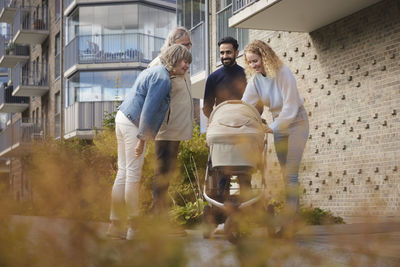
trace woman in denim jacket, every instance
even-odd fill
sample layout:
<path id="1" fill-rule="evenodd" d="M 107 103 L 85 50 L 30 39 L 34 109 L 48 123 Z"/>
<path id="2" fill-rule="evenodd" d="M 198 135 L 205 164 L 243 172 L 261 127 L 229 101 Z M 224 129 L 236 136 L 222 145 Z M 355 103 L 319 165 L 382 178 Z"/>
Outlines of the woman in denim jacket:
<path id="1" fill-rule="evenodd" d="M 258 40 L 254 40 L 245 47 L 244 54 L 245 65 L 247 74 L 252 76 L 247 85 L 242 100 L 257 107 L 262 108 L 266 105 L 272 114 L 273 121 L 269 126 L 265 125 L 265 131 L 274 134 L 274 143 L 278 159 L 285 179 L 288 209 L 287 211 L 291 214 L 297 212 L 299 207 L 298 183 L 298 175 L 299 167 L 306 142 L 308 138 L 309 128 L 308 117 L 303 105 L 304 101 L 298 91 L 295 78 L 289 68 L 285 66 L 269 45 L 262 41 Z"/>
<path id="2" fill-rule="evenodd" d="M 124 101 L 120 106 L 115 119 L 118 148 L 118 170 L 112 190 L 110 224 L 107 235 L 111 237 L 132 239 L 135 231 L 134 227 L 135 219 L 139 214 L 139 185 L 144 158 L 145 141 L 154 139 L 158 132 L 169 107 L 170 99 L 171 81 L 170 77 L 174 75 L 182 75 L 187 71 L 192 60 L 190 52 L 183 45 L 173 45 L 164 51 L 160 57 L 162 65 L 152 67 L 142 71 L 136 80 L 132 89 L 127 95 Z M 126 232 L 123 222 L 125 213 L 127 213 L 128 225 L 128 232 Z"/>

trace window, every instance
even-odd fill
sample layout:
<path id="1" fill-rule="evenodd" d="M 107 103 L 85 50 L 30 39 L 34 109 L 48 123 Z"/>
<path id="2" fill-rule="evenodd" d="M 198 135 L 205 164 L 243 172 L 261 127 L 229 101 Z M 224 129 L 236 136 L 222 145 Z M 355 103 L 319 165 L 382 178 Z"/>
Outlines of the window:
<path id="1" fill-rule="evenodd" d="M 56 79 L 60 77 L 61 67 L 60 63 L 61 57 L 61 43 L 60 34 L 58 33 L 55 37 L 55 77 L 54 75 L 55 79 Z"/>
<path id="2" fill-rule="evenodd" d="M 61 97 L 60 92 L 57 92 L 55 95 L 55 136 L 56 138 L 61 136 Z"/>
<path id="3" fill-rule="evenodd" d="M 60 4 L 61 0 L 55 0 L 55 20 L 58 20 L 60 17 L 61 10 L 61 6 Z"/>
<path id="4" fill-rule="evenodd" d="M 177 3 L 177 16 L 178 24 L 187 28 L 187 29 L 191 29 L 197 25 L 201 22 L 205 20 L 205 1 L 203 0 L 178 0 Z"/>
<path id="5" fill-rule="evenodd" d="M 66 105 L 69 106 L 77 102 L 88 102 L 111 101 L 121 101 L 125 99 L 125 95 L 131 90 L 136 78 L 140 71 L 136 70 L 124 70 L 120 71 L 106 71 L 84 72 L 78 72 L 66 81 Z"/>
<path id="6" fill-rule="evenodd" d="M 226 36 L 231 36 L 238 40 L 239 46 L 239 50 L 243 50 L 247 44 L 249 40 L 249 33 L 248 29 L 237 29 L 229 27 L 228 19 L 232 16 L 232 0 L 218 0 L 217 3 L 217 41 Z M 217 46 L 217 57 L 219 60 L 219 50 Z"/>

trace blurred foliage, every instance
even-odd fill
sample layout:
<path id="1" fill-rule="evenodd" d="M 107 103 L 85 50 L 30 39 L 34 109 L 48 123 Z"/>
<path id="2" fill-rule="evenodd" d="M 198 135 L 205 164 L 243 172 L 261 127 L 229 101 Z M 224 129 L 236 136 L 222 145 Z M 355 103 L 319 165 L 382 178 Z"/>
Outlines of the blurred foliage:
<path id="1" fill-rule="evenodd" d="M 338 224 L 345 224 L 343 218 L 339 216 L 335 216 L 329 211 L 322 210 L 321 208 L 302 208 L 300 212 L 301 216 L 306 223 L 312 225 L 317 225 Z"/>
<path id="2" fill-rule="evenodd" d="M 202 199 L 198 199 L 194 202 L 187 202 L 185 206 L 180 206 L 176 205 L 171 209 L 169 213 L 173 220 L 174 221 L 181 225 L 192 226 L 202 222 L 202 216 L 204 207 L 208 204 Z"/>

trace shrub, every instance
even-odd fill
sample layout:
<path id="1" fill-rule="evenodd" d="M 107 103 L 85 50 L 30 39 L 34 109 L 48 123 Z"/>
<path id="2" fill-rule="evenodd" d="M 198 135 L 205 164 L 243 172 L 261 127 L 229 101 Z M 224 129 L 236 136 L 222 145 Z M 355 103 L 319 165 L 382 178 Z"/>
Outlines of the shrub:
<path id="1" fill-rule="evenodd" d="M 305 208 L 301 209 L 301 215 L 305 222 L 312 225 L 316 225 L 337 224 L 342 224 L 346 223 L 344 222 L 343 218 L 339 217 L 340 216 L 335 216 L 329 211 L 322 210 L 321 208 L 313 208 L 315 209 L 308 208 Z"/>

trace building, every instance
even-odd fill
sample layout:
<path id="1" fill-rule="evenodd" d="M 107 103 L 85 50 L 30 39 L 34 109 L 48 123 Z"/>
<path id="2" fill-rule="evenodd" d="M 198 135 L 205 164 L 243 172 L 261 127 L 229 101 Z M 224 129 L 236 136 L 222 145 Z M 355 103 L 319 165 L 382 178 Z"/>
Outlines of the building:
<path id="1" fill-rule="evenodd" d="M 238 38 L 241 51 L 249 40 L 262 39 L 274 49 L 283 61 L 295 74 L 300 92 L 305 99 L 305 107 L 308 112 L 310 121 L 310 135 L 303 158 L 300 174 L 302 189 L 302 205 L 320 207 L 343 217 L 349 222 L 363 220 L 369 215 L 385 220 L 396 218 L 400 213 L 400 121 L 399 114 L 400 92 L 400 2 L 395 0 L 340 1 L 318 0 L 252 0 L 242 1 L 220 0 L 216 1 L 198 0 L 179 0 L 178 5 L 178 23 L 195 31 L 197 25 L 201 25 L 206 33 L 203 44 L 206 63 L 204 75 L 197 82 L 201 84 L 196 95 L 202 97 L 205 79 L 209 73 L 220 67 L 217 42 L 220 37 L 230 35 Z M 272 138 L 269 138 L 267 187 L 275 193 L 283 187 L 279 171 L 279 165 L 274 151 Z M 237 62 L 244 67 L 243 57 L 241 52 Z M 195 42 L 193 48 L 199 50 Z M 272 119 L 266 114 L 267 121 Z"/>
<path id="2" fill-rule="evenodd" d="M 158 53 L 168 33 L 176 24 L 176 2 L 169 0 L 122 0 L 118 1 L 106 0 L 0 0 L 0 22 L 9 24 L 10 34 L 0 39 L 0 70 L 8 69 L 7 75 L 0 75 L 0 81 L 4 82 L 0 88 L 0 112 L 7 114 L 4 119 L 5 126 L 0 135 L 0 157 L 8 158 L 7 165 L 10 172 L 10 190 L 18 201 L 30 198 L 30 182 L 24 167 L 24 156 L 33 140 L 46 137 L 70 139 L 75 138 L 92 139 L 96 129 L 101 129 L 104 113 L 115 111 L 116 102 L 124 99 L 126 91 L 131 88 L 137 76 Z"/>

